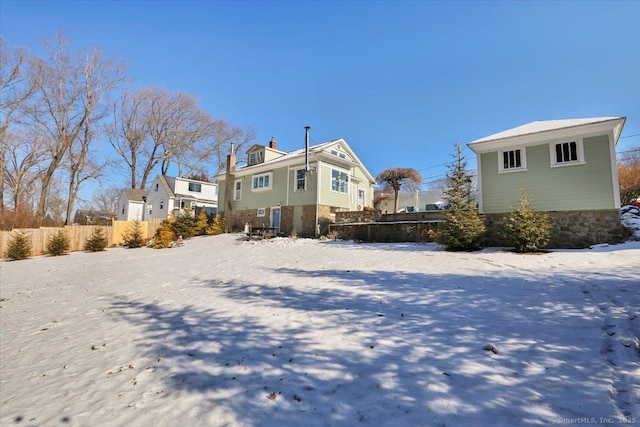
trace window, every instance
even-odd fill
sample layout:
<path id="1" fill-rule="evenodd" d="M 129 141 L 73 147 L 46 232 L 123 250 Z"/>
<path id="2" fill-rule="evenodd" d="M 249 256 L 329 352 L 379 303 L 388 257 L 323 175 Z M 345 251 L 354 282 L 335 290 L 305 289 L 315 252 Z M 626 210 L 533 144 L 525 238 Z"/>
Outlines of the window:
<path id="1" fill-rule="evenodd" d="M 365 190 L 361 189 L 358 189 L 358 201 L 359 211 L 365 204 Z"/>
<path id="2" fill-rule="evenodd" d="M 159 184 L 157 182 L 155 186 L 155 191 L 157 192 L 159 188 Z"/>
<path id="3" fill-rule="evenodd" d="M 332 190 L 343 193 L 347 193 L 347 187 L 348 177 L 347 173 L 336 170 L 332 170 Z"/>
<path id="4" fill-rule="evenodd" d="M 122 215 L 124 215 L 125 211 L 125 205 L 123 205 L 122 211 Z"/>
<path id="5" fill-rule="evenodd" d="M 341 152 L 339 152 L 336 150 L 332 150 L 329 152 L 333 155 L 343 159 L 346 159 L 346 154 Z"/>
<path id="6" fill-rule="evenodd" d="M 249 166 L 254 165 L 260 163 L 264 162 L 263 161 L 264 156 L 262 151 L 256 151 L 258 152 L 253 152 L 249 154 L 248 164 Z"/>
<path id="7" fill-rule="evenodd" d="M 265 217 L 266 213 L 266 208 L 258 208 L 257 211 L 257 217 Z"/>
<path id="8" fill-rule="evenodd" d="M 297 170 L 296 171 L 296 191 L 302 191 L 306 190 L 306 173 L 305 169 L 299 169 Z"/>
<path id="9" fill-rule="evenodd" d="M 584 164 L 584 157 L 582 140 L 571 141 L 551 144 L 550 148 L 551 162 L 551 166 L 561 166 L 575 164 Z"/>
<path id="10" fill-rule="evenodd" d="M 161 200 L 160 203 L 159 209 L 162 210 L 163 210 L 164 206 L 164 200 Z"/>
<path id="11" fill-rule="evenodd" d="M 272 173 L 266 173 L 268 174 L 257 175 L 252 177 L 252 191 L 266 190 L 270 189 L 272 183 L 271 181 Z"/>
<path id="12" fill-rule="evenodd" d="M 237 200 L 236 201 L 241 199 L 242 185 L 242 181 L 240 180 L 236 180 L 238 181 L 235 181 L 234 191 L 234 195 L 233 200 Z"/>
<path id="13" fill-rule="evenodd" d="M 148 210 L 148 215 L 152 215 L 152 205 L 149 205 L 147 206 Z"/>
<path id="14" fill-rule="evenodd" d="M 188 186 L 188 190 L 194 192 L 201 192 L 201 185 L 202 184 L 198 183 L 189 182 Z"/>
<path id="15" fill-rule="evenodd" d="M 525 149 L 516 149 L 512 150 L 504 151 L 499 152 L 499 172 L 508 172 L 513 171 L 526 170 L 526 153 Z"/>

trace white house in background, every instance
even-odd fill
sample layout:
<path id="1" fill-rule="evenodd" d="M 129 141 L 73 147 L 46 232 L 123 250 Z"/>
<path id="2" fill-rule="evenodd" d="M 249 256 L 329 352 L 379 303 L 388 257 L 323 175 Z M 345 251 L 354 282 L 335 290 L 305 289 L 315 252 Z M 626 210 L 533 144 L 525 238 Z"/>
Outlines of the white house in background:
<path id="1" fill-rule="evenodd" d="M 145 214 L 143 218 L 166 218 L 170 216 L 178 216 L 186 209 L 196 210 L 196 208 L 204 208 L 207 213 L 213 215 L 217 214 L 218 202 L 218 188 L 217 184 L 185 178 L 157 175 L 146 194 Z"/>
<path id="2" fill-rule="evenodd" d="M 147 190 L 141 189 L 132 189 L 128 188 L 123 190 L 118 200 L 117 220 L 127 221 L 144 220 L 144 199 L 147 193 Z"/>

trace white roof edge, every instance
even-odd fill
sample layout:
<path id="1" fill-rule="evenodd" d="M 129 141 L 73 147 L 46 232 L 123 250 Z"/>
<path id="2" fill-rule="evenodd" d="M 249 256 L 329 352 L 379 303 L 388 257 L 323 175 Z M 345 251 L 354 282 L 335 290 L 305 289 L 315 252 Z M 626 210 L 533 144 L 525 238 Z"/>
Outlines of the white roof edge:
<path id="1" fill-rule="evenodd" d="M 543 134 L 551 138 L 558 136 L 564 136 L 565 133 L 570 133 L 575 129 L 581 128 L 606 126 L 608 122 L 619 122 L 615 124 L 612 123 L 610 127 L 614 132 L 614 144 L 617 142 L 627 117 L 621 116 L 619 117 L 601 117 L 582 119 L 571 119 L 540 121 L 533 122 L 469 142 L 467 146 L 475 152 L 481 151 L 489 146 L 497 146 L 508 145 L 513 142 L 527 143 Z"/>

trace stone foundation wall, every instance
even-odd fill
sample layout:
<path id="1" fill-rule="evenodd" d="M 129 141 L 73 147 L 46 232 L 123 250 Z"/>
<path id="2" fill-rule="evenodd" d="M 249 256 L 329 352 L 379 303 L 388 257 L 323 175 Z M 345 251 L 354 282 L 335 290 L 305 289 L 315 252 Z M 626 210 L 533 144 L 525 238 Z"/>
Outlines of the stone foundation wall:
<path id="1" fill-rule="evenodd" d="M 589 211 L 558 211 L 548 212 L 552 226 L 551 237 L 548 248 L 585 248 L 595 244 L 606 243 L 614 244 L 626 241 L 629 237 L 629 231 L 621 224 L 618 210 L 593 210 Z M 502 233 L 504 229 L 502 225 L 503 219 L 509 214 L 485 214 L 484 217 L 487 228 L 487 246 L 511 246 Z"/>
<path id="2" fill-rule="evenodd" d="M 433 241 L 437 224 L 433 222 L 423 222 L 412 221 L 408 222 L 387 222 L 348 224 L 332 224 L 329 228 L 329 233 L 335 235 L 335 238 L 345 240 L 357 240 L 367 242 L 428 242 Z"/>

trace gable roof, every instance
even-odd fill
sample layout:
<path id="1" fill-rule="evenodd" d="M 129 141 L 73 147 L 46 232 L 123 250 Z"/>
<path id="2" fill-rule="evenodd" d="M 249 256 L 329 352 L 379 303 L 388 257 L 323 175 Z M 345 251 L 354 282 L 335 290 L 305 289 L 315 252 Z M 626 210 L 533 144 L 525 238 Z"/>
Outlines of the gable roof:
<path id="1" fill-rule="evenodd" d="M 265 161 L 262 163 L 237 169 L 235 170 L 236 175 L 241 175 L 245 172 L 261 170 L 267 168 L 272 168 L 280 163 L 294 162 L 304 157 L 305 153 L 305 148 L 300 148 L 273 159 Z M 343 138 L 340 138 L 315 145 L 309 147 L 309 154 L 319 154 L 332 145 L 341 144 L 348 153 L 360 167 L 361 167 L 368 179 L 375 182 L 375 178 L 370 173 L 349 146 Z M 219 178 L 224 178 L 225 173 L 218 175 Z"/>
<path id="2" fill-rule="evenodd" d="M 127 196 L 127 200 L 137 202 L 143 203 L 143 197 L 146 196 L 146 195 L 148 191 L 144 189 L 135 189 L 127 188 L 124 190 Z"/>
<path id="3" fill-rule="evenodd" d="M 175 195 L 169 184 L 165 175 L 158 175 L 158 178 L 159 182 L 162 186 L 167 194 L 167 196 L 171 198 L 175 198 Z M 170 177 L 171 179 L 175 179 L 176 178 Z"/>
<path id="4" fill-rule="evenodd" d="M 595 118 L 588 118 L 555 120 L 535 121 L 504 131 L 475 140 L 467 144 L 475 152 L 482 151 L 483 146 L 501 146 L 510 143 L 521 143 L 525 144 L 535 139 L 551 139 L 564 136 L 572 133 L 577 135 L 581 132 L 589 132 L 592 130 L 614 130 L 614 142 L 617 142 L 626 118 L 624 117 L 597 117 Z"/>

